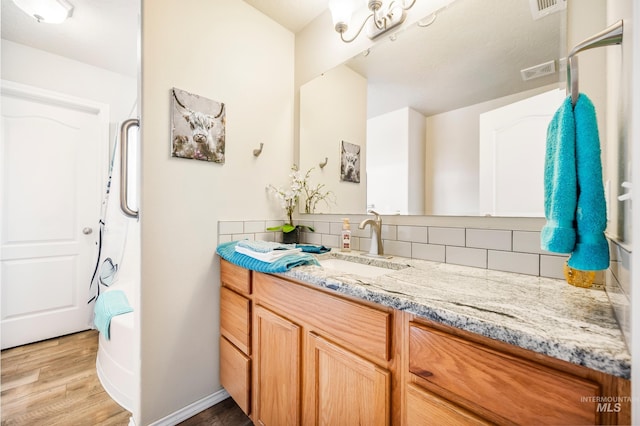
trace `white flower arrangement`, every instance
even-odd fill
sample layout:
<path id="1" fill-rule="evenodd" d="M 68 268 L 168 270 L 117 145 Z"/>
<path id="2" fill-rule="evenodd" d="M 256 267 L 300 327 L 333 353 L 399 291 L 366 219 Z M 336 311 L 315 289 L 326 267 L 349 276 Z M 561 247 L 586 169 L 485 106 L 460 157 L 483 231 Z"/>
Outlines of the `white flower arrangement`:
<path id="1" fill-rule="evenodd" d="M 276 196 L 286 213 L 288 220 L 283 226 L 267 228 L 271 231 L 277 231 L 282 230 L 285 234 L 293 231 L 297 228 L 293 224 L 292 215 L 302 195 L 305 197 L 305 213 L 313 213 L 319 200 L 327 203 L 331 202 L 333 194 L 331 191 L 324 191 L 325 184 L 318 184 L 312 188 L 309 182 L 311 173 L 314 168 L 310 168 L 303 176 L 298 167 L 294 164 L 289 175 L 291 179 L 291 185 L 287 188 L 276 187 L 271 184 L 267 185 L 267 189 Z M 313 227 L 298 225 L 300 227 L 305 227 L 309 229 L 313 232 Z"/>

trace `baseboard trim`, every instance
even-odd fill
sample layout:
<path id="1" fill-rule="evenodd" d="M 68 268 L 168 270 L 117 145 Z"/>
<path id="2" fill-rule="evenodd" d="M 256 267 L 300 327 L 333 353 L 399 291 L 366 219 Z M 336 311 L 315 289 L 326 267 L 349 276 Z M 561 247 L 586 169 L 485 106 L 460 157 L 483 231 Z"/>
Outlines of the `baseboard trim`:
<path id="1" fill-rule="evenodd" d="M 150 426 L 173 426 L 201 412 L 226 399 L 230 396 L 224 388 L 195 402 L 165 417 L 150 424 Z"/>

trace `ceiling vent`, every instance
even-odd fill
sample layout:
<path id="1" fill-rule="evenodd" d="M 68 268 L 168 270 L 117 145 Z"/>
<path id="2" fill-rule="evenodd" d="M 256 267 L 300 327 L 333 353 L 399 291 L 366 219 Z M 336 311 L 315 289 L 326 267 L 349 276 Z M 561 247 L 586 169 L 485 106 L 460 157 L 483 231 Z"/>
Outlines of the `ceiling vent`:
<path id="1" fill-rule="evenodd" d="M 540 19 L 550 14 L 566 9 L 567 0 L 529 0 L 530 4 L 531 12 L 534 20 Z"/>
<path id="2" fill-rule="evenodd" d="M 555 61 L 553 60 L 548 62 L 540 64 L 521 70 L 521 75 L 523 80 L 525 81 L 556 73 Z"/>

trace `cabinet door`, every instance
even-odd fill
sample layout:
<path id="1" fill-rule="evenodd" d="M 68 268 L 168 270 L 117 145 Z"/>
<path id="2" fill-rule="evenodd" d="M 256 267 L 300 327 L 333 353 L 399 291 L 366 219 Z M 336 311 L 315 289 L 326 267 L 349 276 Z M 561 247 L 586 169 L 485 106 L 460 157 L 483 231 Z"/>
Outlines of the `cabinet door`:
<path id="1" fill-rule="evenodd" d="M 284 318 L 279 316 L 258 305 L 255 310 L 254 325 L 254 377 L 255 403 L 254 408 L 255 422 L 260 425 L 273 426 L 284 426 L 300 424 L 300 327 Z"/>
<path id="2" fill-rule="evenodd" d="M 310 332 L 307 336 L 307 349 L 305 387 L 305 424 L 337 426 L 344 425 L 390 425 L 390 372 Z"/>

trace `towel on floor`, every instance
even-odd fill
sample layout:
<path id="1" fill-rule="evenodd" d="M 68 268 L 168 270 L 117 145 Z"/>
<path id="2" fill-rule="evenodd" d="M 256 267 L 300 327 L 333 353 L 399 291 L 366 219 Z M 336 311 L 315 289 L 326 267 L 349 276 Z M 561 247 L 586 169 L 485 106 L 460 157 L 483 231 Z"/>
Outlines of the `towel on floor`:
<path id="1" fill-rule="evenodd" d="M 585 94 L 580 94 L 574 109 L 576 132 L 576 162 L 578 189 L 576 220 L 577 239 L 575 247 L 567 265 L 578 270 L 602 270 L 609 268 L 609 246 L 604 233 L 607 224 L 606 209 L 602 172 L 600 143 L 595 109 L 589 98 Z"/>
<path id="2" fill-rule="evenodd" d="M 235 248 L 236 252 L 246 255 L 265 262 L 272 263 L 282 257 L 291 254 L 299 253 L 303 250 L 298 248 L 288 249 L 277 249 L 270 252 L 257 252 L 247 248 L 243 247 L 238 244 Z"/>
<path id="3" fill-rule="evenodd" d="M 285 272 L 294 267 L 304 265 L 320 265 L 313 255 L 301 252 L 284 256 L 271 263 L 265 262 L 259 260 L 235 251 L 235 248 L 238 243 L 236 240 L 231 242 L 221 243 L 216 250 L 220 257 L 230 262 L 247 269 L 268 273 L 278 273 Z"/>
<path id="4" fill-rule="evenodd" d="M 541 232 L 541 248 L 548 251 L 560 253 L 571 253 L 568 265 L 573 268 L 581 270 L 597 270 L 606 269 L 609 265 L 608 243 L 603 233 L 606 227 L 606 209 L 602 179 L 602 169 L 600 155 L 600 145 L 595 110 L 591 102 L 586 95 L 580 94 L 574 109 L 571 103 L 571 98 L 567 97 L 553 118 L 548 128 L 544 176 L 545 202 L 545 216 L 547 220 Z"/>
<path id="5" fill-rule="evenodd" d="M 112 318 L 117 315 L 128 313 L 133 311 L 133 309 L 129 304 L 124 292 L 120 290 L 111 290 L 103 293 L 98 297 L 95 303 L 94 320 L 94 324 L 99 332 L 103 334 L 108 341 L 110 338 L 110 323 Z"/>

